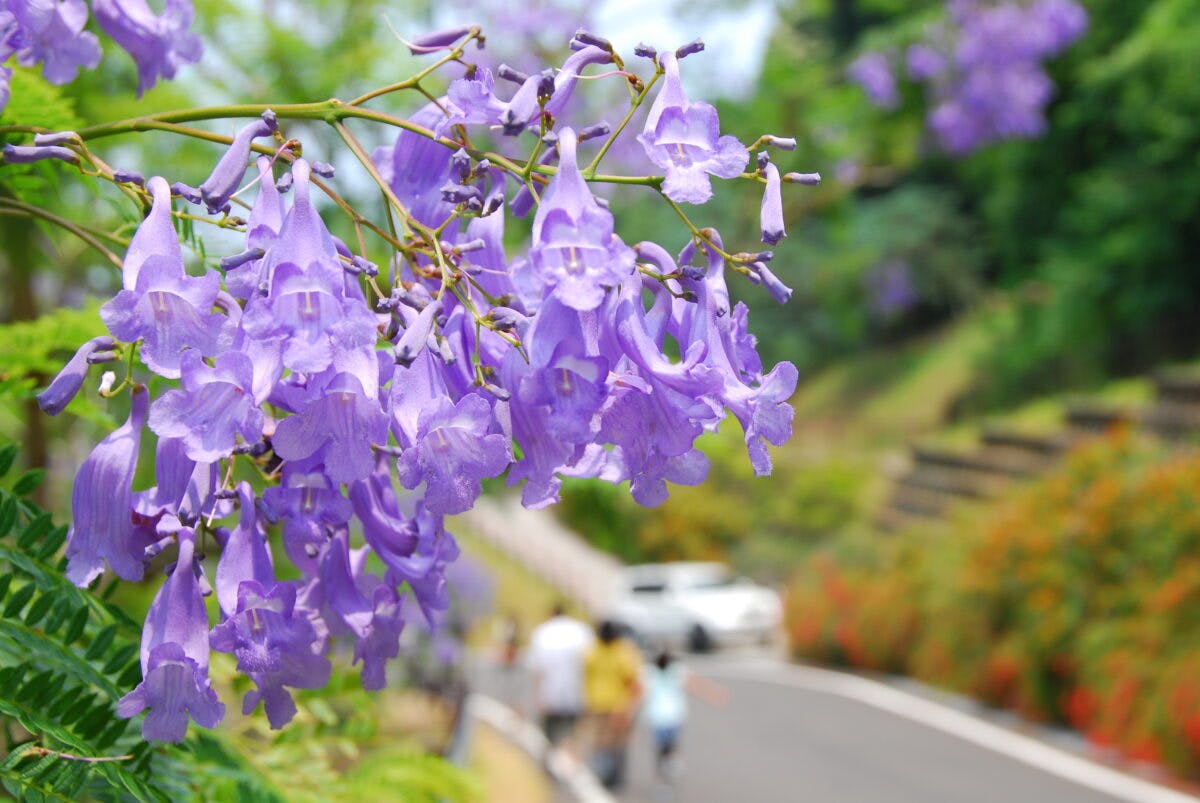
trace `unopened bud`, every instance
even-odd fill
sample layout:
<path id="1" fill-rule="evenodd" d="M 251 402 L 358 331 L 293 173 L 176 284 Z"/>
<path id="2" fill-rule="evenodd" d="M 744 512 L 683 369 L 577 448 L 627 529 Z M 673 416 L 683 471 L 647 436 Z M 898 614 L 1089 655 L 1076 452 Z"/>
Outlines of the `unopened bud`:
<path id="1" fill-rule="evenodd" d="M 594 138 L 608 136 L 611 132 L 611 127 L 606 121 L 602 121 L 582 129 L 577 134 L 577 141 L 582 142 Z"/>
<path id="2" fill-rule="evenodd" d="M 34 134 L 34 146 L 60 146 L 65 144 L 79 141 L 79 137 L 77 133 L 73 131 L 63 131 L 59 132 Z"/>
<path id="3" fill-rule="evenodd" d="M 821 184 L 822 180 L 820 173 L 809 173 L 789 172 L 782 175 L 782 181 L 789 183 L 793 183 L 811 186 L 815 186 Z"/>
<path id="4" fill-rule="evenodd" d="M 583 44 L 598 47 L 604 50 L 612 51 L 613 47 L 611 42 L 604 38 L 589 32 L 581 28 L 575 32 L 573 39 Z"/>
<path id="5" fill-rule="evenodd" d="M 525 83 L 529 77 L 528 75 L 515 69 L 506 64 L 501 64 L 496 73 L 497 77 L 520 85 Z"/>
<path id="6" fill-rule="evenodd" d="M 318 162 L 312 162 L 310 166 L 313 173 L 324 178 L 330 179 L 334 178 L 336 170 L 332 164 L 316 161 Z"/>
<path id="7" fill-rule="evenodd" d="M 79 165 L 79 156 L 74 152 L 64 147 L 48 145 L 44 146 L 21 146 L 6 144 L 3 148 L 4 162 L 12 164 L 26 164 L 49 159 L 56 159 L 74 165 Z"/>
<path id="8" fill-rule="evenodd" d="M 171 193 L 182 198 L 192 204 L 200 204 L 202 200 L 199 190 L 181 182 L 174 182 L 170 187 Z"/>
<path id="9" fill-rule="evenodd" d="M 251 261 L 261 258 L 265 253 L 262 248 L 252 248 L 235 255 L 222 258 L 219 262 L 220 269 L 226 271 L 237 268 Z"/>
<path id="10" fill-rule="evenodd" d="M 111 371 L 107 371 L 102 374 L 99 390 L 100 394 L 107 394 L 111 392 L 116 380 L 116 374 Z"/>
<path id="11" fill-rule="evenodd" d="M 656 49 L 643 43 L 640 43 L 634 47 L 634 54 L 639 57 L 646 58 L 653 60 L 657 58 L 657 53 Z"/>
<path id="12" fill-rule="evenodd" d="M 699 37 L 691 42 L 684 45 L 677 49 L 675 53 L 677 59 L 682 59 L 690 55 L 703 51 L 705 47 L 704 43 Z"/>
<path id="13" fill-rule="evenodd" d="M 797 144 L 795 138 L 785 138 L 772 135 L 765 135 L 760 139 L 763 143 L 782 150 L 791 151 L 795 150 Z"/>
<path id="14" fill-rule="evenodd" d="M 144 175 L 135 170 L 115 169 L 113 175 L 114 182 L 123 183 L 131 183 L 140 186 L 144 186 L 145 180 Z"/>

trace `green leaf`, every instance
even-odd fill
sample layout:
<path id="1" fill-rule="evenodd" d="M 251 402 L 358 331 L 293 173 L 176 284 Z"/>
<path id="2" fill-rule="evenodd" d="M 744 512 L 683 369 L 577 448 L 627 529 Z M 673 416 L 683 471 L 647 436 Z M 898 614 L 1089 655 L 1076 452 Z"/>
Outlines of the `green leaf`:
<path id="1" fill-rule="evenodd" d="M 90 661 L 98 659 L 106 651 L 113 641 L 117 629 L 115 625 L 109 625 L 98 632 L 85 652 L 85 659 Z"/>
<path id="2" fill-rule="evenodd" d="M 0 537 L 8 536 L 17 520 L 17 508 L 15 500 L 11 496 L 5 495 L 0 501 Z"/>
<path id="3" fill-rule="evenodd" d="M 17 543 L 19 548 L 26 551 L 30 551 L 32 546 L 46 533 L 51 529 L 51 519 L 50 514 L 44 512 L 32 519 L 18 538 Z"/>
<path id="4" fill-rule="evenodd" d="M 25 618 L 25 622 L 26 626 L 32 628 L 49 612 L 55 600 L 53 594 L 49 593 L 43 593 L 35 600 L 26 613 Z"/>
<path id="5" fill-rule="evenodd" d="M 5 476 L 10 469 L 19 451 L 17 444 L 11 443 L 0 448 L 0 477 Z"/>
<path id="6" fill-rule="evenodd" d="M 37 488 L 42 482 L 46 473 L 44 469 L 37 468 L 26 471 L 14 484 L 13 489 L 14 493 L 21 496 L 27 495 Z"/>
<path id="7" fill-rule="evenodd" d="M 75 642 L 83 633 L 89 617 L 89 610 L 85 607 L 77 610 L 71 618 L 66 631 L 63 637 L 63 642 L 69 644 Z"/>
<path id="8" fill-rule="evenodd" d="M 67 526 L 59 526 L 51 531 L 44 540 L 42 546 L 36 551 L 36 557 L 42 560 L 46 560 L 55 553 L 62 545 L 65 541 L 68 531 Z"/>
<path id="9" fill-rule="evenodd" d="M 32 584 L 26 584 L 13 593 L 5 607 L 3 613 L 3 617 L 7 619 L 13 618 L 28 602 L 36 590 Z"/>

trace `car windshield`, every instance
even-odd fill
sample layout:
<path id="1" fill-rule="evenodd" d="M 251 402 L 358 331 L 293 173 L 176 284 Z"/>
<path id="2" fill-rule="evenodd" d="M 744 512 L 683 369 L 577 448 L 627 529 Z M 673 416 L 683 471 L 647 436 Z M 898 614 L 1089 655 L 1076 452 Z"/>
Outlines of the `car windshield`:
<path id="1" fill-rule="evenodd" d="M 724 567 L 707 567 L 701 571 L 697 571 L 690 573 L 683 578 L 681 585 L 684 589 L 695 590 L 704 590 L 722 588 L 732 585 L 734 581 L 732 574 Z"/>

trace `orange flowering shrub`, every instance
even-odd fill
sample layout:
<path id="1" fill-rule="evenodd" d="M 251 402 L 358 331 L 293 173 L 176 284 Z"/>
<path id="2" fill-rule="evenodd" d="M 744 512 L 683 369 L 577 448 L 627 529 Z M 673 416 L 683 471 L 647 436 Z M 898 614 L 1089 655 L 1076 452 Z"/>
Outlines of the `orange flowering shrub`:
<path id="1" fill-rule="evenodd" d="M 1200 777 L 1200 452 L 1171 453 L 1128 432 L 1118 432 L 1077 448 L 1054 473 L 1027 486 L 1008 499 L 957 520 L 951 532 L 935 539 L 919 531 L 879 541 L 872 555 L 857 551 L 855 560 L 824 555 L 812 558 L 793 581 L 787 614 L 793 648 L 799 657 L 874 670 L 898 671 L 1017 710 L 1030 718 L 1068 723 L 1084 732 L 1093 743 L 1137 759 L 1163 763 L 1189 776 Z"/>

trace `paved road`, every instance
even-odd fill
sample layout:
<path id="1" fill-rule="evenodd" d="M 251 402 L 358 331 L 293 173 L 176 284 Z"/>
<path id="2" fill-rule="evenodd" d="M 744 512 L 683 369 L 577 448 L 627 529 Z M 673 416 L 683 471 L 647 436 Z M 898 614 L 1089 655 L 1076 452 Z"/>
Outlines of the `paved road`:
<path id="1" fill-rule="evenodd" d="M 1118 773 L 919 696 L 850 675 L 797 667 L 765 655 L 728 654 L 691 661 L 693 668 L 727 686 L 731 694 L 730 705 L 717 711 L 697 702 L 683 738 L 683 779 L 672 789 L 655 785 L 651 753 L 645 734 L 640 734 L 632 749 L 630 785 L 620 798 L 626 803 L 806 803 L 1115 803 L 1180 803 L 1199 800 Z M 545 511 L 527 511 L 511 498 L 481 499 L 474 515 L 464 515 L 462 522 L 596 614 L 603 611 L 619 564 L 555 522 Z M 479 689 L 529 714 L 528 689 L 524 678 L 486 670 L 477 673 Z"/>
<path id="2" fill-rule="evenodd" d="M 797 668 L 764 657 L 720 656 L 690 660 L 690 667 L 727 687 L 731 703 L 719 710 L 695 702 L 682 745 L 682 777 L 672 789 L 655 781 L 649 737 L 639 732 L 630 752 L 630 783 L 618 798 L 625 803 L 826 803 L 1116 803 L 1122 801 L 1169 803 L 1193 799 L 1098 767 L 1094 771 L 1074 757 L 916 697 L 880 685 L 883 701 L 870 704 L 824 688 L 826 675 L 833 680 L 831 689 L 838 691 L 843 680 L 859 683 L 857 678 Z M 511 678 L 506 689 L 484 674 L 483 688 L 519 707 L 527 705 L 524 684 Z M 961 725 L 968 737 L 1001 748 L 1001 753 L 951 732 Z M 1090 786 L 1065 779 L 1063 773 L 1080 772 Z M 936 726 L 919 722 L 925 708 Z M 900 702 L 895 710 L 887 710 L 889 694 Z M 1039 759 L 1058 770 L 1059 775 L 1036 765 Z M 1033 755 L 1034 766 L 1012 755 Z M 871 700 L 871 682 L 862 682 Z M 941 723 L 939 711 L 950 721 Z"/>

